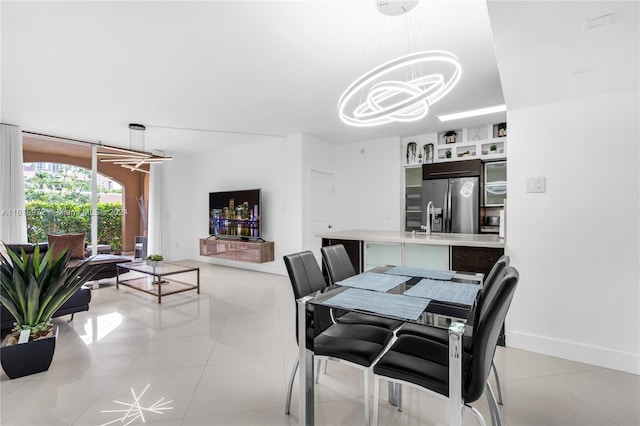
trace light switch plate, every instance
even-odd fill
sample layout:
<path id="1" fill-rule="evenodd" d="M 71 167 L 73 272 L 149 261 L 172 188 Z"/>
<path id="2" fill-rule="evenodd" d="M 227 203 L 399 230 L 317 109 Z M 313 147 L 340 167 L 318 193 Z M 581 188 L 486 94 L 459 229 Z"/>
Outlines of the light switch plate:
<path id="1" fill-rule="evenodd" d="M 527 179 L 527 186 L 526 193 L 546 193 L 546 177 L 534 177 Z"/>

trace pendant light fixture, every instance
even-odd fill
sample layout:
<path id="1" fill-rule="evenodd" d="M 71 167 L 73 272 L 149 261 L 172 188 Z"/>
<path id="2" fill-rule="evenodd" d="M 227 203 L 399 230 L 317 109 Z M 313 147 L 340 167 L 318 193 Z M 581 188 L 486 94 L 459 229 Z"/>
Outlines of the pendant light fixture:
<path id="1" fill-rule="evenodd" d="M 456 85 L 460 79 L 462 71 L 458 58 L 450 52 L 438 50 L 411 53 L 386 62 L 361 76 L 345 90 L 338 103 L 339 116 L 344 123 L 354 126 L 363 127 L 376 126 L 394 122 L 410 122 L 422 119 L 429 113 L 429 108 L 449 93 Z M 376 1 L 378 11 L 387 16 L 400 16 L 412 11 L 417 6 L 418 0 L 409 1 Z"/>
<path id="2" fill-rule="evenodd" d="M 129 149 L 109 146 L 104 145 L 99 147 L 98 152 L 101 162 L 108 162 L 119 165 L 132 171 L 137 171 L 145 173 L 149 173 L 149 171 L 141 167 L 146 164 L 159 163 L 172 159 L 172 157 L 162 156 L 145 151 L 145 134 L 146 128 L 143 124 L 129 123 L 130 139 Z"/>

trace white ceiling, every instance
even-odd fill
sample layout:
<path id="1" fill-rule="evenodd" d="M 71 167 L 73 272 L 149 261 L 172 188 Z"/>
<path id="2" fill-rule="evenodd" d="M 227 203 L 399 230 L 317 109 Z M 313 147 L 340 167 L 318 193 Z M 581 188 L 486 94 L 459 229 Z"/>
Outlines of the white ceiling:
<path id="1" fill-rule="evenodd" d="M 409 18 L 410 50 L 448 50 L 458 56 L 463 69 L 461 81 L 449 95 L 432 107 L 428 117 L 418 122 L 357 129 L 340 122 L 337 112 L 337 99 L 352 81 L 376 65 L 409 52 L 403 36 L 407 24 L 402 17 L 381 17 L 373 1 L 329 1 L 73 2 L 2 2 L 2 122 L 45 133 L 125 145 L 129 144 L 128 122 L 146 124 L 146 148 L 172 152 L 214 149 L 218 144 L 267 139 L 265 135 L 308 134 L 333 143 L 346 143 L 392 136 L 406 136 L 462 127 L 460 122 L 441 124 L 435 114 L 493 105 L 504 102 L 485 1 L 421 0 Z M 505 113 L 473 120 L 463 125 L 504 120 Z M 374 26 L 384 18 L 383 29 Z"/>
<path id="2" fill-rule="evenodd" d="M 128 122 L 146 124 L 146 148 L 169 152 L 213 150 L 220 145 L 294 134 L 308 134 L 337 144 L 395 136 L 407 136 L 505 120 L 505 113 L 442 124 L 434 115 L 491 105 L 504 101 L 511 108 L 639 87 L 639 1 L 489 1 L 488 8 L 484 0 L 420 0 L 407 21 L 402 17 L 382 17 L 372 0 L 333 1 L 237 1 L 161 2 L 149 1 L 1 2 L 1 121 L 44 133 L 123 145 L 129 144 Z M 337 99 L 352 81 L 378 64 L 410 52 L 404 37 L 407 27 L 411 35 L 410 50 L 449 50 L 459 57 L 463 69 L 461 81 L 446 98 L 432 106 L 428 117 L 418 122 L 363 128 L 350 127 L 338 120 Z M 585 31 L 585 21 L 611 14 L 604 24 Z M 502 72 L 502 88 L 494 50 L 494 42 Z"/>
<path id="3" fill-rule="evenodd" d="M 525 106 L 542 104 L 630 89 L 638 90 L 640 78 L 640 4 L 637 0 L 629 1 L 535 1 L 490 1 L 488 5 L 506 104 L 511 110 Z"/>

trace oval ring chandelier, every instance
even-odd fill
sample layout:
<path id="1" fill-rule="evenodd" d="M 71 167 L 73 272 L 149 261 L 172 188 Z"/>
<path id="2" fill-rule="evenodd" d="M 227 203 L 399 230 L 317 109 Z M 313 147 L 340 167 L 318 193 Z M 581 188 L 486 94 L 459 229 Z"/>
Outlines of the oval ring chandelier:
<path id="1" fill-rule="evenodd" d="M 349 86 L 338 101 L 338 109 L 341 120 L 347 124 L 360 127 L 375 126 L 395 122 L 409 122 L 418 120 L 428 115 L 429 107 L 441 99 L 454 88 L 460 79 L 462 70 L 458 58 L 450 52 L 436 50 L 413 53 L 394 59 L 375 68 L 362 76 Z M 442 67 L 447 68 L 443 72 Z"/>

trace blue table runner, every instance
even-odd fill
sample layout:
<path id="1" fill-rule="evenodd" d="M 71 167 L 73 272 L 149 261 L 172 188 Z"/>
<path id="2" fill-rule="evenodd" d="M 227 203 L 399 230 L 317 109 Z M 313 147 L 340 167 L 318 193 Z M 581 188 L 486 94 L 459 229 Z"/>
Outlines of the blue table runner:
<path id="1" fill-rule="evenodd" d="M 402 294 L 417 297 L 421 297 L 446 302 L 462 304 L 471 306 L 474 302 L 477 294 L 481 287 L 480 285 L 428 279 L 423 279 Z"/>
<path id="2" fill-rule="evenodd" d="M 417 320 L 427 307 L 430 301 L 429 299 L 412 297 L 404 295 L 365 290 L 354 288 L 350 288 L 324 301 L 323 304 L 335 307 L 349 309 L 356 309 L 410 320 Z"/>
<path id="3" fill-rule="evenodd" d="M 440 280 L 451 280 L 454 276 L 456 272 L 455 271 L 443 270 L 429 269 L 414 267 L 396 266 L 384 272 L 387 274 L 398 275 L 403 275 L 413 277 L 418 277 L 435 279 Z"/>
<path id="4" fill-rule="evenodd" d="M 395 287 L 409 280 L 411 278 L 407 276 L 386 275 L 383 273 L 365 272 L 353 276 L 341 281 L 336 282 L 337 285 L 381 292 L 386 292 Z"/>

